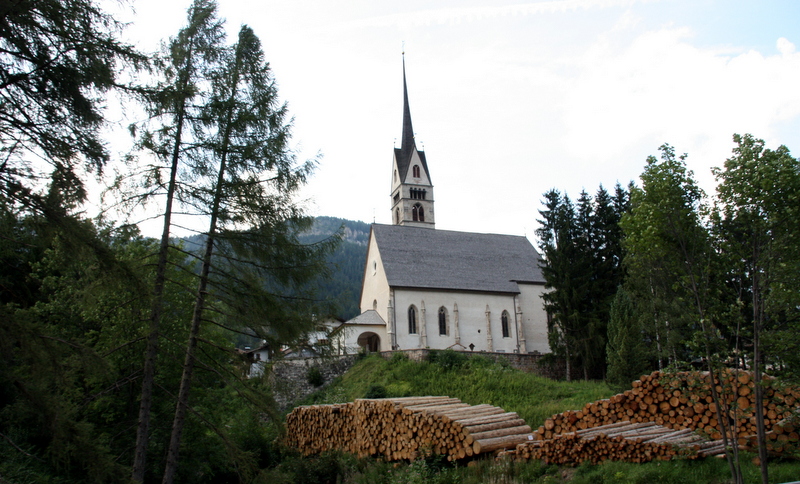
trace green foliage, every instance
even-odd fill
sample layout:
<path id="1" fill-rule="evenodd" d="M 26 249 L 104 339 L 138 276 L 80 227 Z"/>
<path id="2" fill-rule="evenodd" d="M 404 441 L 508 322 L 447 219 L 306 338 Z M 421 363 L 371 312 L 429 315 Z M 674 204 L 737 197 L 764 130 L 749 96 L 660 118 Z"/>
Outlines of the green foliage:
<path id="1" fill-rule="evenodd" d="M 428 361 L 439 366 L 445 370 L 455 370 L 464 366 L 469 361 L 469 356 L 461 352 L 450 349 L 444 350 L 431 350 L 428 355 Z"/>
<path id="2" fill-rule="evenodd" d="M 367 223 L 331 217 L 315 217 L 313 226 L 308 230 L 300 234 L 298 238 L 301 243 L 306 244 L 317 243 L 338 233 L 343 230 L 343 239 L 333 252 L 326 258 L 326 263 L 331 268 L 332 278 L 317 281 L 317 296 L 322 300 L 335 302 L 336 306 L 335 314 L 346 321 L 360 314 L 359 301 L 370 227 Z"/>
<path id="3" fill-rule="evenodd" d="M 661 160 L 649 156 L 642 176 L 642 187 L 631 191 L 631 212 L 622 218 L 621 224 L 625 234 L 624 245 L 626 250 L 625 263 L 628 273 L 626 288 L 632 294 L 642 318 L 644 335 L 650 341 L 660 368 L 674 361 L 688 361 L 699 354 L 707 356 L 706 348 L 696 349 L 693 355 L 688 344 L 695 329 L 705 333 L 703 340 L 710 346 L 718 341 L 710 334 L 716 321 L 714 310 L 717 280 L 713 277 L 715 259 L 708 231 L 702 218 L 706 212 L 705 195 L 697 185 L 693 174 L 686 166 L 686 155 L 676 156 L 674 148 L 666 144 L 661 147 Z M 714 354 L 717 348 L 709 348 L 710 353 Z"/>
<path id="4" fill-rule="evenodd" d="M 631 297 L 621 285 L 611 306 L 610 319 L 608 327 L 608 347 L 607 351 L 608 363 L 608 373 L 607 380 L 610 385 L 621 391 L 630 387 L 630 383 L 649 370 L 649 364 L 643 338 L 639 314 Z"/>
<path id="5" fill-rule="evenodd" d="M 387 398 L 388 394 L 387 390 L 384 386 L 376 384 L 372 384 L 367 390 L 363 398 Z"/>
<path id="6" fill-rule="evenodd" d="M 800 325 L 800 226 L 797 221 L 800 216 L 800 161 L 792 157 L 787 147 L 781 146 L 775 150 L 765 148 L 764 141 L 749 135 L 733 135 L 736 146 L 732 157 L 725 161 L 724 169 L 714 170 L 718 180 L 719 205 L 714 215 L 715 233 L 725 258 L 728 291 L 733 295 L 728 316 L 733 322 L 743 324 L 748 328 L 745 334 L 762 341 L 747 341 L 764 356 L 758 361 L 771 366 L 786 376 L 797 378 L 800 373 L 800 359 L 796 350 Z"/>
<path id="7" fill-rule="evenodd" d="M 144 57 L 116 38 L 121 26 L 91 0 L 76 0 L 68 2 L 57 0 L 42 0 L 34 2 L 4 2 L 2 6 L 2 27 L 0 34 L 0 110 L 3 114 L 0 118 L 0 154 L 4 160 L 0 169 L 0 192 L 22 202 L 44 174 L 37 168 L 43 160 L 52 169 L 59 171 L 75 186 L 81 186 L 78 168 L 79 161 L 86 162 L 88 168 L 101 168 L 110 159 L 100 133 L 104 119 L 102 115 L 103 94 L 119 84 L 117 77 L 123 64 L 143 62 Z"/>
<path id="8" fill-rule="evenodd" d="M 312 385 L 317 387 L 321 386 L 324 382 L 324 377 L 319 367 L 313 366 L 308 369 L 306 376 L 307 382 Z"/>
<path id="9" fill-rule="evenodd" d="M 544 209 L 539 211 L 541 226 L 536 232 L 544 260 L 542 271 L 548 291 L 542 296 L 545 309 L 551 317 L 548 329 L 550 349 L 566 360 L 566 379 L 572 378 L 573 368 L 580 365 L 585 378 L 603 378 L 605 371 L 606 328 L 611 301 L 618 285 L 623 281 L 621 233 L 617 222 L 628 209 L 628 193 L 618 184 L 613 198 L 601 185 L 594 200 L 585 191 L 581 193 L 576 207 L 567 195 L 552 189 L 544 194 Z"/>

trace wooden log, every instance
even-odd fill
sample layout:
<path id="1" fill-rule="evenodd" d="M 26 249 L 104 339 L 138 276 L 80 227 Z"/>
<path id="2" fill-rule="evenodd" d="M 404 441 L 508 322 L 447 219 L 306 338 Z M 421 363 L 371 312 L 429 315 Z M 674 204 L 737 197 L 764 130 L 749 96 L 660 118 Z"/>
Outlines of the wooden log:
<path id="1" fill-rule="evenodd" d="M 500 449 L 508 449 L 515 448 L 517 444 L 534 439 L 531 433 L 525 433 L 480 440 L 476 440 L 473 444 L 472 447 L 474 454 L 477 454 L 489 452 Z"/>
<path id="2" fill-rule="evenodd" d="M 504 428 L 525 425 L 525 420 L 518 418 L 510 418 L 508 419 L 492 423 L 471 425 L 472 426 L 463 426 L 462 429 L 467 431 L 472 435 L 482 432 Z"/>
<path id="3" fill-rule="evenodd" d="M 524 434 L 532 434 L 530 426 L 526 425 L 520 425 L 522 426 L 509 427 L 474 433 L 470 434 L 474 441 L 489 439 L 511 435 Z"/>

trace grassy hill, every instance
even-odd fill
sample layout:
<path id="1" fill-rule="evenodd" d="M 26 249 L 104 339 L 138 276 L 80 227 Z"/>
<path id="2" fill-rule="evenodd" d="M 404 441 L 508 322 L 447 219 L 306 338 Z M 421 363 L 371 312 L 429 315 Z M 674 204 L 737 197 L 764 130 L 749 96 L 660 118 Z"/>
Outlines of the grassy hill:
<path id="1" fill-rule="evenodd" d="M 460 399 L 471 405 L 490 404 L 502 407 L 507 411 L 515 411 L 533 427 L 537 427 L 553 414 L 581 407 L 587 402 L 609 397 L 615 393 L 605 383 L 580 381 L 572 382 L 558 382 L 536 375 L 519 371 L 481 356 L 469 356 L 450 351 L 431 353 L 437 355 L 430 361 L 417 363 L 409 360 L 399 353 L 390 361 L 374 355 L 364 359 L 328 388 L 312 396 L 306 403 L 338 403 L 350 401 L 383 390 L 386 397 L 395 397 L 429 395 L 444 395 Z"/>

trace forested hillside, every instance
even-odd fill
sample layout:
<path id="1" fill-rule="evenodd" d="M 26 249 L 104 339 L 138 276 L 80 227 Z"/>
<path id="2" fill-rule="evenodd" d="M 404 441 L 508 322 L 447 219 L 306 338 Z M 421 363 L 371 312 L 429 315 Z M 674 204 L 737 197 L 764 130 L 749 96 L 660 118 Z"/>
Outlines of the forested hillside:
<path id="1" fill-rule="evenodd" d="M 320 281 L 317 287 L 317 293 L 319 297 L 333 302 L 336 309 L 335 315 L 342 319 L 347 320 L 352 318 L 359 314 L 359 301 L 370 228 L 370 224 L 363 222 L 347 220 L 333 217 L 321 216 L 314 219 L 314 223 L 310 230 L 302 233 L 299 237 L 300 242 L 309 243 L 317 242 L 342 230 L 343 236 L 342 240 L 334 252 L 327 257 L 327 261 L 333 272 L 331 279 Z"/>
<path id="2" fill-rule="evenodd" d="M 368 223 L 326 216 L 314 217 L 312 225 L 298 234 L 298 241 L 303 244 L 314 244 L 341 234 L 342 237 L 335 250 L 326 257 L 326 263 L 332 273 L 330 277 L 323 277 L 312 283 L 316 298 L 332 303 L 333 316 L 346 320 L 350 319 L 359 314 L 359 300 L 370 227 Z M 197 253 L 203 248 L 206 239 L 204 235 L 196 235 L 183 239 L 186 249 Z"/>

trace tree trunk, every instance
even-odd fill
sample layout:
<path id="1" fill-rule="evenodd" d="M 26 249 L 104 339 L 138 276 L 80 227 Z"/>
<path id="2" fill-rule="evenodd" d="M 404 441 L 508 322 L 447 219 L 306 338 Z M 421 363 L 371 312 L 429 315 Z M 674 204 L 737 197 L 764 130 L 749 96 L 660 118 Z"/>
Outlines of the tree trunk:
<path id="1" fill-rule="evenodd" d="M 236 65 L 231 82 L 232 88 L 228 104 L 229 105 L 222 137 L 221 156 L 215 187 L 205 251 L 203 256 L 201 273 L 196 296 L 180 387 L 163 479 L 162 484 L 172 484 L 177 468 L 180 445 L 195 364 L 195 353 L 204 309 L 214 245 L 226 172 L 229 145 L 232 129 L 233 108 L 232 104 L 237 92 L 236 87 L 239 81 L 239 49 L 237 49 Z"/>
<path id="2" fill-rule="evenodd" d="M 132 479 L 137 482 L 143 482 L 146 466 L 146 456 L 148 443 L 156 360 L 158 352 L 159 327 L 163 310 L 163 295 L 166 276 L 166 268 L 168 257 L 169 239 L 178 165 L 182 140 L 182 132 L 185 118 L 184 103 L 178 113 L 176 135 L 173 149 L 165 210 L 163 229 L 159 249 L 150 320 L 150 330 L 147 340 L 136 441 L 132 474 Z"/>
<path id="3" fill-rule="evenodd" d="M 754 270 L 752 294 L 753 314 L 753 343 L 754 347 L 753 366 L 755 389 L 755 404 L 756 430 L 760 470 L 761 472 L 762 484 L 768 484 L 768 456 L 766 448 L 766 437 L 764 415 L 762 378 L 762 357 L 760 345 L 760 334 L 763 323 L 763 313 L 761 283 L 761 277 L 758 270 Z M 756 242 L 753 256 L 754 266 L 758 264 L 760 255 Z"/>

